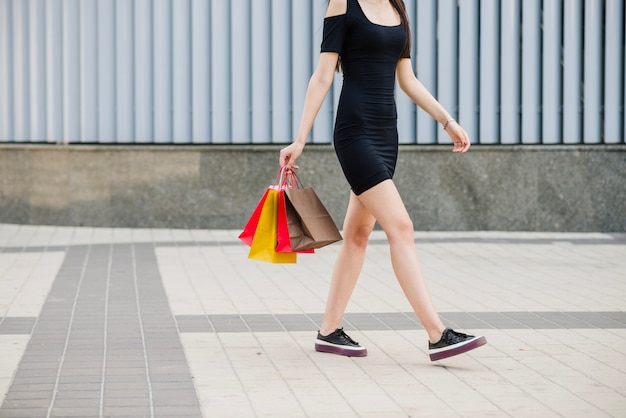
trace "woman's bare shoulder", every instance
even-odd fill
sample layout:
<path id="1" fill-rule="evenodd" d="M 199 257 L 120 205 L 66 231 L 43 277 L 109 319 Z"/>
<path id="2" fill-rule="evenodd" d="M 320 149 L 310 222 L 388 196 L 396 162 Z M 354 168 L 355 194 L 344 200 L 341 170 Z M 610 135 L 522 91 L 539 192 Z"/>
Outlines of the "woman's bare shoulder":
<path id="1" fill-rule="evenodd" d="M 347 0 L 330 0 L 329 3 L 326 15 L 326 17 L 330 17 L 345 14 L 347 10 Z"/>

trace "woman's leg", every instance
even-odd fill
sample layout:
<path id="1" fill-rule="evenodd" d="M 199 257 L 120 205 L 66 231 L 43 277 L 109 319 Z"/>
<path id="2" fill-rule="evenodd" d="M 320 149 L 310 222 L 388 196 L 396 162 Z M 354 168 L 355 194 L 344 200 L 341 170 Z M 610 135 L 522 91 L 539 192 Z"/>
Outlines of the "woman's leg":
<path id="1" fill-rule="evenodd" d="M 385 232 L 389 241 L 392 265 L 397 278 L 402 289 L 416 314 L 427 332 L 431 342 L 439 341 L 445 328 L 433 304 L 422 272 L 414 242 L 414 231 L 412 222 L 395 185 L 392 180 L 386 180 L 358 196 L 359 201 L 363 207 L 362 211 L 367 211 L 377 220 Z"/>
<path id="2" fill-rule="evenodd" d="M 328 335 L 338 328 L 362 268 L 364 261 L 368 239 L 376 221 L 374 217 L 366 208 L 352 191 L 351 193 L 343 228 L 343 241 L 334 267 L 323 322 L 319 332 L 323 335 Z"/>

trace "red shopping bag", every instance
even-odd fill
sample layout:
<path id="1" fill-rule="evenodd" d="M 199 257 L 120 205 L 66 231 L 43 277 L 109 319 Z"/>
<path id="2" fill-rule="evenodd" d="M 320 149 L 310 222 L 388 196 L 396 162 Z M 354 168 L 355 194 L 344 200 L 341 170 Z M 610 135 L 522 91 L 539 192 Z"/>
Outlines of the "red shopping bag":
<path id="1" fill-rule="evenodd" d="M 263 207 L 265 203 L 270 189 L 266 189 L 266 190 L 243 230 L 239 236 L 239 240 L 240 239 L 249 246 L 251 246 L 253 240 L 254 234 L 257 228 Z"/>

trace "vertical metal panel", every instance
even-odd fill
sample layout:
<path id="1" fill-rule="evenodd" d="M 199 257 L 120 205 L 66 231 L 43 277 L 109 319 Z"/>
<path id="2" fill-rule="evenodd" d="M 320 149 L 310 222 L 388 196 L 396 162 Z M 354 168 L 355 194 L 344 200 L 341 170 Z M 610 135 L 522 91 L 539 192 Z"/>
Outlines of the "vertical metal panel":
<path id="1" fill-rule="evenodd" d="M 597 143 L 601 142 L 601 108 L 602 86 L 602 27 L 603 13 L 602 2 L 595 0 L 586 0 L 584 8 L 585 10 L 584 22 L 585 20 L 584 43 L 584 116 L 583 139 L 584 143 Z"/>
<path id="2" fill-rule="evenodd" d="M 622 57 L 624 52 L 624 0 L 606 0 L 605 57 L 605 86 L 604 117 L 604 143 L 619 143 L 624 141 L 624 133 L 622 132 L 621 119 L 623 103 L 624 70 Z"/>
<path id="3" fill-rule="evenodd" d="M 115 2 L 111 1 L 104 2 L 98 0 L 98 46 L 97 50 L 98 72 L 98 142 L 103 143 L 109 143 L 116 141 L 115 93 L 114 87 L 116 82 L 115 73 Z"/>
<path id="4" fill-rule="evenodd" d="M 564 47 L 563 70 L 563 143 L 580 143 L 582 138 L 581 100 L 582 92 L 582 32 L 580 29 L 582 26 L 582 8 L 583 2 L 580 0 L 565 0 L 564 5 L 564 33 L 563 37 Z"/>
<path id="5" fill-rule="evenodd" d="M 562 83 L 561 73 L 562 69 L 561 64 L 561 57 L 562 33 L 561 20 L 562 0 L 544 0 L 543 26 L 544 30 L 543 35 L 543 69 L 542 67 L 543 81 L 542 87 L 543 95 L 542 106 L 543 110 L 542 121 L 542 142 L 548 144 L 560 143 L 562 135 L 561 124 L 561 105 Z"/>
<path id="6" fill-rule="evenodd" d="M 312 141 L 315 143 L 327 143 L 333 139 L 333 91 L 331 87 L 318 113 L 312 132 Z M 323 21 L 326 14 L 327 5 L 325 2 L 313 1 L 312 24 L 311 55 L 312 71 L 318 63 L 320 54 L 320 50 L 323 34 Z"/>
<path id="7" fill-rule="evenodd" d="M 154 85 L 153 89 L 154 99 L 154 140 L 158 143 L 167 143 L 171 142 L 172 134 L 172 87 L 171 83 L 172 65 L 171 24 L 171 4 L 170 0 L 154 0 L 153 7 L 154 18 L 153 23 L 153 31 L 154 35 L 153 46 L 153 53 L 154 65 L 153 69 Z"/>
<path id="8" fill-rule="evenodd" d="M 291 88 L 291 128 L 292 136 L 297 135 L 304 102 L 307 85 L 312 71 L 311 56 L 310 52 L 308 48 L 311 44 L 311 21 L 312 9 L 303 4 L 298 7 L 291 7 L 291 30 L 292 34 L 291 53 L 291 69 L 292 67 Z"/>
<path id="9" fill-rule="evenodd" d="M 251 5 L 251 66 L 251 78 L 252 132 L 252 143 L 270 143 L 272 138 L 271 125 L 271 51 L 270 47 L 271 37 L 271 9 L 269 0 L 252 0 Z"/>
<path id="10" fill-rule="evenodd" d="M 479 43 L 479 0 L 462 0 L 459 5 L 459 116 L 459 121 L 468 134 L 473 143 L 478 141 L 479 135 L 478 115 L 479 97 L 478 93 L 479 79 L 479 53 L 478 49 Z"/>
<path id="11" fill-rule="evenodd" d="M 498 110 L 500 77 L 499 74 L 499 43 L 500 23 L 499 1 L 493 0 L 481 1 L 481 8 L 480 51 L 480 143 L 487 144 L 494 144 L 499 142 Z"/>
<path id="12" fill-rule="evenodd" d="M 192 141 L 195 143 L 206 143 L 210 141 L 211 127 L 211 116 L 210 99 L 211 95 L 210 84 L 210 8 L 210 4 L 205 0 L 192 0 L 191 22 L 192 28 L 191 52 L 192 68 L 191 82 L 193 87 L 192 92 Z"/>
<path id="13" fill-rule="evenodd" d="M 29 110 L 30 106 L 30 69 L 28 49 L 29 33 L 28 10 L 28 4 L 23 1 L 14 1 L 12 13 L 13 25 L 13 58 L 12 62 L 13 68 L 13 80 L 14 86 L 13 91 L 14 95 L 13 100 L 13 105 L 15 109 L 14 134 L 15 141 L 30 141 L 30 114 Z"/>
<path id="14" fill-rule="evenodd" d="M 152 41 L 153 37 L 152 24 L 152 4 L 151 0 L 135 0 L 134 27 L 134 69 L 135 87 L 134 91 L 135 103 L 135 141 L 139 143 L 148 143 L 153 141 L 153 80 L 152 76 L 153 60 L 153 48 Z"/>
<path id="15" fill-rule="evenodd" d="M 521 0 L 503 0 L 501 7 L 501 62 L 500 67 L 501 77 L 500 100 L 501 104 L 500 125 L 500 141 L 504 144 L 516 144 L 520 142 L 520 115 L 521 95 L 520 84 L 521 80 L 520 71 L 520 64 Z"/>
<path id="16" fill-rule="evenodd" d="M 250 142 L 251 134 L 251 110 L 250 101 L 251 79 L 250 75 L 252 70 L 250 55 L 251 38 L 250 27 L 251 17 L 249 0 L 231 0 L 231 25 L 232 46 L 231 58 L 232 72 L 231 84 L 232 98 L 232 143 L 245 143 Z"/>
<path id="17" fill-rule="evenodd" d="M 222 1 L 212 1 L 211 20 L 211 49 L 212 75 L 212 112 L 213 116 L 212 131 L 212 142 L 217 143 L 227 143 L 231 142 L 231 93 L 230 89 L 231 85 L 230 58 L 231 45 L 230 32 L 230 2 Z"/>
<path id="18" fill-rule="evenodd" d="M 42 142 L 46 140 L 46 87 L 45 83 L 46 77 L 45 46 L 45 9 L 44 0 L 31 0 L 29 3 L 29 11 L 30 41 L 29 45 L 30 79 L 30 141 Z"/>
<path id="19" fill-rule="evenodd" d="M 12 0 L 0 0 L 0 91 L 3 92 L 0 96 L 0 141 L 13 141 L 13 120 L 14 120 L 12 100 L 13 95 L 12 90 L 12 67 L 10 64 L 12 55 L 11 40 L 12 25 L 11 12 Z"/>
<path id="20" fill-rule="evenodd" d="M 81 0 L 79 23 L 80 27 L 80 66 L 79 70 L 80 74 L 80 141 L 90 143 L 97 142 L 98 136 L 97 109 L 98 96 L 97 93 L 98 72 L 97 49 L 97 0 Z"/>
<path id="21" fill-rule="evenodd" d="M 396 95 L 398 119 L 398 128 L 399 142 L 403 144 L 408 144 L 415 143 L 416 136 L 415 133 L 415 117 L 416 107 L 411 99 L 396 85 Z M 414 16 L 415 10 L 413 2 L 406 2 L 407 15 L 411 17 Z M 413 25 L 413 20 L 410 18 L 410 24 Z"/>
<path id="22" fill-rule="evenodd" d="M 62 19 L 62 6 L 60 2 L 46 2 L 46 55 L 47 73 L 46 84 L 47 114 L 46 118 L 47 124 L 47 133 L 48 141 L 55 142 L 62 142 L 65 140 L 63 127 L 64 113 L 63 82 L 64 84 L 63 71 L 63 56 Z"/>
<path id="23" fill-rule="evenodd" d="M 522 94 L 521 141 L 525 144 L 535 144 L 540 142 L 541 138 L 540 112 L 541 100 L 541 60 L 537 58 L 541 50 L 541 0 L 523 0 L 522 5 L 522 65 L 521 88 Z"/>
<path id="24" fill-rule="evenodd" d="M 291 23 L 291 0 L 272 0 L 272 112 L 273 142 L 277 142 L 281 143 L 293 141 L 291 130 L 292 121 L 291 102 L 291 73 L 289 64 L 292 60 L 291 51 L 290 33 Z"/>
<path id="25" fill-rule="evenodd" d="M 458 40 L 457 9 L 456 0 L 439 0 L 438 5 L 439 9 L 438 14 L 438 54 L 437 99 L 443 106 L 451 114 L 453 118 L 457 117 L 457 111 L 458 65 L 457 50 Z M 438 142 L 444 144 L 453 143 L 445 131 L 438 129 Z"/>
<path id="26" fill-rule="evenodd" d="M 190 22 L 190 4 L 189 0 L 176 0 L 175 4 L 172 8 L 172 100 L 172 111 L 173 142 L 178 143 L 186 143 L 191 142 L 191 77 L 190 34 L 191 27 Z"/>
<path id="27" fill-rule="evenodd" d="M 133 48 L 133 2 L 125 0 L 116 0 L 116 88 L 116 116 L 117 128 L 116 141 L 123 143 L 134 142 L 134 103 Z"/>
<path id="28" fill-rule="evenodd" d="M 63 0 L 63 84 L 64 88 L 63 91 L 64 107 L 63 111 L 64 121 L 64 127 L 63 142 L 68 143 L 80 142 L 80 110 L 81 106 L 80 99 L 80 67 L 79 54 L 80 48 L 79 41 L 80 37 L 79 18 L 79 0 Z"/>
<path id="29" fill-rule="evenodd" d="M 417 44 L 416 63 L 417 76 L 421 82 L 432 94 L 437 95 L 437 42 L 436 38 L 437 30 L 437 0 L 420 0 L 417 4 L 417 21 L 416 40 Z M 422 144 L 429 144 L 436 143 L 437 135 L 437 124 L 431 117 L 422 110 L 418 110 L 417 115 L 417 143 Z"/>

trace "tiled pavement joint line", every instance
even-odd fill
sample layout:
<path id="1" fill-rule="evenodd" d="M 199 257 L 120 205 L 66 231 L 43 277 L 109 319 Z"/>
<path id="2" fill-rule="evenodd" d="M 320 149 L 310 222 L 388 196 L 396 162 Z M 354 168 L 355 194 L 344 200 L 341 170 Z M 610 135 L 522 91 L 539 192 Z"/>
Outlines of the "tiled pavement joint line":
<path id="1" fill-rule="evenodd" d="M 519 237 L 506 238 L 494 237 L 432 237 L 424 238 L 418 237 L 413 240 L 417 244 L 444 244 L 448 243 L 459 244 L 467 243 L 488 244 L 536 245 L 541 244 L 546 245 L 564 243 L 575 245 L 626 245 L 626 234 L 604 234 L 606 237 L 548 237 L 527 238 Z M 236 234 L 233 233 L 233 240 L 221 241 L 217 240 L 177 241 L 158 241 L 151 243 L 154 247 L 217 247 L 240 246 L 245 244 L 236 239 Z M 68 245 L 41 245 L 8 246 L 0 247 L 0 253 L 63 251 L 67 251 Z M 385 245 L 389 242 L 384 239 L 373 238 L 368 242 L 373 245 Z M 125 242 L 129 244 L 150 244 L 144 242 Z M 85 244 L 69 244 L 69 246 L 79 246 Z"/>
<path id="2" fill-rule="evenodd" d="M 626 329 L 626 311 L 606 312 L 556 312 L 440 312 L 444 322 L 459 329 L 586 329 Z M 209 315 L 175 315 L 180 332 L 201 332 L 212 333 L 229 332 L 233 333 L 248 332 L 277 332 L 316 331 L 321 321 L 321 314 L 213 314 Z M 384 312 L 380 313 L 346 313 L 344 320 L 346 330 L 374 331 L 422 329 L 421 323 L 411 319 L 414 314 L 407 312 Z"/>
<path id="3" fill-rule="evenodd" d="M 146 338 L 143 323 L 140 319 L 139 326 L 144 362 L 145 371 L 148 388 L 148 397 L 150 413 L 151 418 L 155 416 L 154 408 L 153 389 L 151 382 L 148 355 L 146 347 Z M 139 297 L 140 292 L 139 291 L 136 257 L 136 245 L 131 247 L 132 251 L 132 275 L 134 288 L 136 297 L 135 299 L 137 311 L 139 318 L 142 318 L 142 312 Z"/>
<path id="4" fill-rule="evenodd" d="M 0 409 L 1 417 L 26 416 L 33 417 L 79 416 L 83 418 L 109 416 L 169 416 L 201 417 L 199 403 L 159 273 L 153 246 L 149 244 L 115 244 L 70 247 L 44 304 L 11 386 Z M 151 396 L 153 400 L 151 409 L 146 399 Z"/>
<path id="5" fill-rule="evenodd" d="M 101 376 L 99 412 L 100 417 L 104 416 L 104 399 L 105 389 L 106 373 L 108 349 L 108 343 L 107 339 L 109 322 L 108 318 L 109 314 L 109 303 L 112 262 L 112 247 L 109 248 L 109 260 L 107 264 L 105 293 L 104 298 L 104 320 L 103 327 L 104 329 L 102 334 L 103 340 L 103 358 Z"/>

